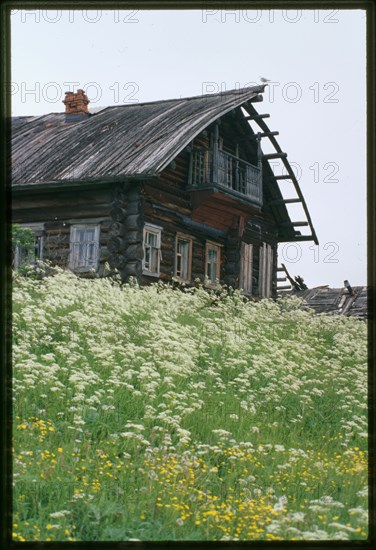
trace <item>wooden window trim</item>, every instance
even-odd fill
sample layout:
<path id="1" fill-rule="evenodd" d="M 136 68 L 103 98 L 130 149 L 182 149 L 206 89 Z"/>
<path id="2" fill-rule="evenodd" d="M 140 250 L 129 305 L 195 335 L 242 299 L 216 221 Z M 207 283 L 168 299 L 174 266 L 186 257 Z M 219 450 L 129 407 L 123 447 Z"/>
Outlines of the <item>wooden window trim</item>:
<path id="1" fill-rule="evenodd" d="M 70 240 L 69 263 L 69 267 L 73 272 L 80 273 L 89 272 L 94 269 L 96 271 L 98 270 L 100 254 L 100 224 L 95 224 L 86 223 L 84 224 L 77 224 L 71 225 L 70 230 Z M 74 250 L 73 246 L 76 241 L 75 236 L 78 231 L 94 230 L 94 237 L 92 242 L 96 245 L 95 252 L 95 258 L 92 265 L 77 266 L 75 261 Z"/>
<path id="2" fill-rule="evenodd" d="M 192 275 L 192 257 L 193 239 L 189 236 L 182 233 L 176 233 L 175 244 L 174 267 L 174 277 L 178 280 L 182 282 L 191 282 Z M 184 241 L 188 241 L 189 245 L 188 252 L 188 271 L 187 278 L 182 277 L 177 275 L 177 265 L 178 243 L 179 240 Z"/>
<path id="3" fill-rule="evenodd" d="M 217 281 L 220 281 L 221 254 L 221 252 L 223 245 L 210 241 L 206 241 L 205 250 L 205 276 L 206 286 L 211 288 L 215 288 L 217 284 Z M 218 260 L 216 270 L 216 281 L 214 284 L 208 277 L 208 253 L 210 249 L 216 250 L 218 254 Z"/>
<path id="4" fill-rule="evenodd" d="M 161 246 L 161 241 L 162 227 L 149 223 L 145 223 L 143 230 L 143 244 L 144 256 L 142 262 L 142 274 L 147 276 L 154 277 L 160 277 L 160 264 L 162 259 Z M 150 270 L 145 268 L 145 253 L 146 235 L 148 232 L 157 236 L 157 240 L 158 258 L 158 268 L 156 272 Z"/>

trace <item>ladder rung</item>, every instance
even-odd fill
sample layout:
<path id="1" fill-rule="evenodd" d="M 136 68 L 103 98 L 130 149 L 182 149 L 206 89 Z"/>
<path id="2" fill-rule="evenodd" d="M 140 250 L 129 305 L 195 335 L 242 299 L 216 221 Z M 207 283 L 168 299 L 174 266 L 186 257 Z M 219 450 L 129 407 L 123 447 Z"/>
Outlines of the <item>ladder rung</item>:
<path id="1" fill-rule="evenodd" d="M 279 152 L 275 153 L 267 154 L 263 155 L 263 157 L 265 160 L 281 158 L 287 158 L 287 153 L 283 152 Z"/>
<path id="2" fill-rule="evenodd" d="M 279 199 L 271 201 L 267 204 L 267 206 L 281 204 L 288 204 L 297 203 L 301 202 L 301 199 L 297 198 L 293 198 L 295 199 Z"/>
<path id="3" fill-rule="evenodd" d="M 300 221 L 298 222 L 282 222 L 281 225 L 293 225 L 295 227 L 304 227 L 309 225 L 308 222 L 304 221 L 305 222 Z"/>
<path id="4" fill-rule="evenodd" d="M 313 240 L 313 236 L 311 235 L 299 235 L 301 236 L 296 236 L 294 237 L 294 241 L 309 241 Z M 288 240 L 287 242 L 289 242 Z"/>
<path id="5" fill-rule="evenodd" d="M 310 241 L 314 240 L 312 235 L 302 235 L 298 236 L 296 235 L 292 238 L 294 239 L 289 238 L 287 239 L 281 238 L 279 241 L 279 243 L 286 242 L 290 242 L 295 241 L 293 242 L 300 241 Z"/>
<path id="6" fill-rule="evenodd" d="M 270 114 L 256 114 L 252 115 L 246 116 L 244 118 L 247 120 L 252 120 L 268 118 L 270 117 Z"/>
<path id="7" fill-rule="evenodd" d="M 279 134 L 279 132 L 277 131 L 273 131 L 269 132 L 265 132 L 257 134 L 261 137 L 261 138 L 273 136 L 278 136 Z"/>
<path id="8" fill-rule="evenodd" d="M 277 290 L 282 290 L 286 289 L 291 290 L 292 288 L 292 286 L 290 285 L 286 286 L 285 284 L 285 286 L 277 287 Z"/>
<path id="9" fill-rule="evenodd" d="M 290 179 L 290 180 L 292 179 L 291 176 L 287 175 L 281 175 L 277 176 L 274 176 L 273 179 L 278 180 L 285 180 Z"/>
<path id="10" fill-rule="evenodd" d="M 286 277 L 282 278 L 278 278 L 277 276 L 277 282 L 284 282 L 288 279 Z"/>

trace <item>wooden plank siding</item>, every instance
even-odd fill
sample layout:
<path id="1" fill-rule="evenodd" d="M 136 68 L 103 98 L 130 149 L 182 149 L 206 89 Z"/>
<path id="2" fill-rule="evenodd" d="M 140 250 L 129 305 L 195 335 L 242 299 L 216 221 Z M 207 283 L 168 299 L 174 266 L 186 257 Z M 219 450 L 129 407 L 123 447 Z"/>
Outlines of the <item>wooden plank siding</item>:
<path id="1" fill-rule="evenodd" d="M 100 228 L 98 273 L 102 276 L 104 269 L 104 264 L 109 261 L 109 256 L 107 246 L 110 221 L 108 217 L 106 220 L 99 221 L 95 218 L 88 218 L 84 220 L 68 219 L 62 225 L 62 222 L 50 223 L 45 224 L 43 247 L 43 258 L 49 260 L 63 268 L 67 267 L 69 262 L 70 242 L 71 225 L 90 224 L 99 224 Z"/>

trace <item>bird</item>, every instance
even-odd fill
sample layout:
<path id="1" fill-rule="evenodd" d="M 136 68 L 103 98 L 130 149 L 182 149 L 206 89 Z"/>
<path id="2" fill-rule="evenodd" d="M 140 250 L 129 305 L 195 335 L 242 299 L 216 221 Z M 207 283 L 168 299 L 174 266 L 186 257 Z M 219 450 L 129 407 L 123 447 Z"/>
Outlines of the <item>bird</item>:
<path id="1" fill-rule="evenodd" d="M 262 77 L 260 77 L 260 79 L 261 83 L 265 84 L 271 81 L 272 80 Z"/>

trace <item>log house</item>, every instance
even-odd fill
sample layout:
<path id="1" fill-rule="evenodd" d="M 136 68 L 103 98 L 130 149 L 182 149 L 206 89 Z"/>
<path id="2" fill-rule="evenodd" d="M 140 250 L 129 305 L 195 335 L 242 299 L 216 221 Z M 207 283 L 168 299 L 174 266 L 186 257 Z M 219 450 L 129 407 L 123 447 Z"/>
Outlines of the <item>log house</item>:
<path id="1" fill-rule="evenodd" d="M 279 242 L 318 241 L 302 192 L 284 153 L 265 122 L 269 115 L 257 113 L 254 104 L 261 102 L 265 84 L 216 94 L 110 107 L 92 115 L 88 109 L 89 100 L 83 90 L 66 93 L 65 112 L 35 117 L 14 117 L 12 121 L 12 200 L 13 222 L 31 228 L 35 235 L 35 257 L 46 258 L 85 277 L 94 271 L 102 276 L 106 262 L 118 270 L 124 282 L 133 276 L 142 285 L 161 280 L 167 282 L 174 278 L 191 286 L 197 278 L 212 288 L 219 282 L 242 289 L 245 295 L 257 297 L 275 297 L 277 286 L 277 247 Z M 300 204 L 304 219 L 292 222 L 288 209 L 290 203 Z M 280 185 L 286 179 L 292 182 L 296 196 L 284 198 Z M 269 139 L 275 150 L 273 154 L 263 154 L 262 139 Z M 274 174 L 270 164 L 271 159 L 279 159 L 283 173 Z"/>

